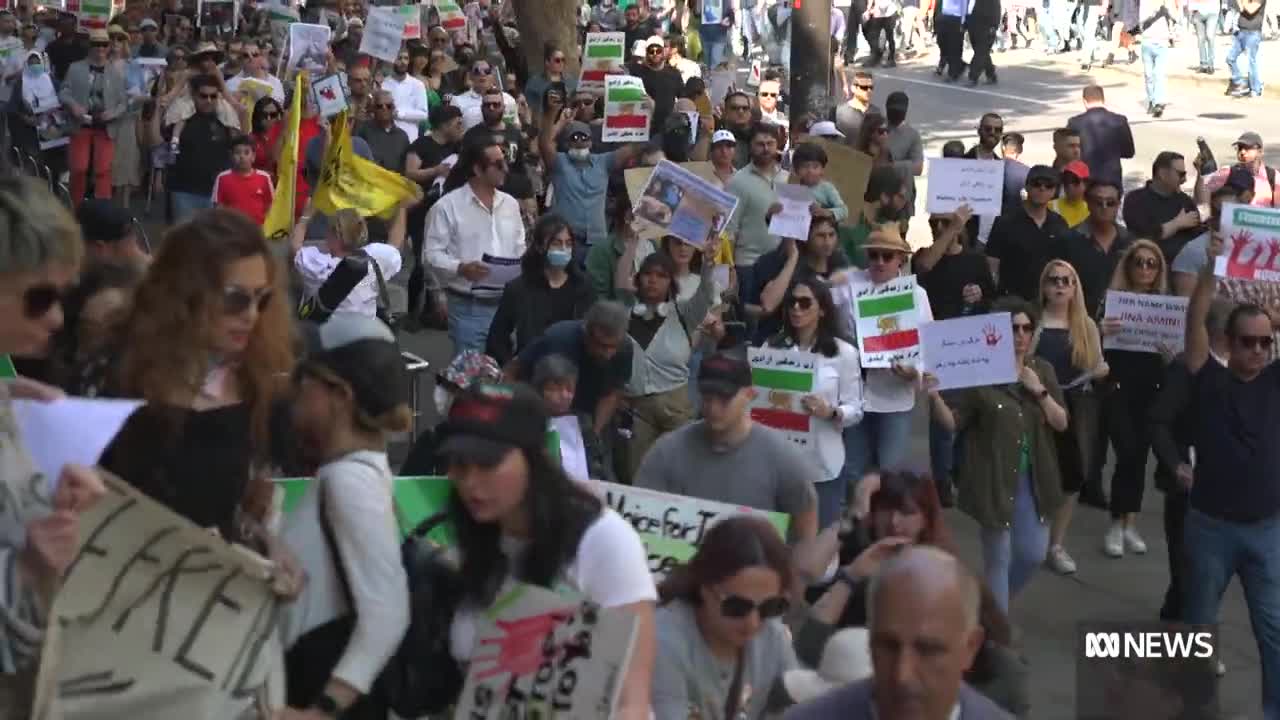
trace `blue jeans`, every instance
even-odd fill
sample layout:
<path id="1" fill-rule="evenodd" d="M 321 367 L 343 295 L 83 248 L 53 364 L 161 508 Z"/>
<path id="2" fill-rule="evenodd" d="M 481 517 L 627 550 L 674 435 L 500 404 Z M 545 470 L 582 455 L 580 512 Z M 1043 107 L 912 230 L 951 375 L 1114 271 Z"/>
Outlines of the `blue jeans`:
<path id="1" fill-rule="evenodd" d="M 1019 478 L 1010 527 L 994 529 L 983 528 L 981 532 L 986 582 L 1001 610 L 1007 613 L 1011 601 L 1025 586 L 1045 559 L 1049 541 L 1049 527 L 1041 521 L 1037 510 L 1029 473 L 1022 473 Z"/>
<path id="2" fill-rule="evenodd" d="M 497 309 L 497 304 L 483 303 L 459 294 L 447 293 L 448 333 L 454 347 L 454 357 L 467 350 L 484 351 L 488 333 Z"/>
<path id="3" fill-rule="evenodd" d="M 837 476 L 836 478 L 823 482 L 814 485 L 817 496 L 817 509 L 819 526 L 819 532 L 839 522 L 846 497 L 848 485 L 842 476 Z"/>
<path id="4" fill-rule="evenodd" d="M 1242 524 L 1217 519 L 1190 508 L 1185 519 L 1183 553 L 1186 564 L 1183 591 L 1182 621 L 1191 625 L 1217 623 L 1222 596 L 1233 576 L 1239 575 L 1261 660 L 1264 716 L 1269 719 L 1280 718 L 1280 549 L 1280 514 L 1258 523 Z"/>
<path id="5" fill-rule="evenodd" d="M 1167 79 L 1168 47 L 1163 45 L 1144 43 L 1141 45 L 1147 101 L 1149 105 L 1162 105 L 1166 104 L 1165 88 Z"/>
<path id="6" fill-rule="evenodd" d="M 1249 87 L 1252 95 L 1261 95 L 1263 88 L 1258 61 L 1258 55 L 1263 33 L 1259 31 L 1250 31 L 1238 30 L 1235 34 L 1232 46 L 1227 55 L 1226 59 L 1231 71 L 1231 79 L 1233 84 L 1241 86 L 1244 82 L 1243 75 L 1240 71 L 1238 61 L 1241 54 L 1247 53 L 1249 61 Z"/>
<path id="7" fill-rule="evenodd" d="M 714 69 L 721 63 L 725 61 L 729 46 L 729 42 L 726 38 L 725 40 L 705 41 L 703 48 L 704 62 L 708 68 Z"/>
<path id="8" fill-rule="evenodd" d="M 832 482 L 840 482 L 847 487 L 854 487 L 866 471 L 873 468 L 899 470 L 907 457 L 910 442 L 912 411 L 885 413 L 867 412 L 858 424 L 844 429 L 843 436 L 846 452 L 846 460 L 839 478 Z"/>
<path id="9" fill-rule="evenodd" d="M 173 207 L 174 222 L 179 223 L 189 219 L 196 211 L 213 207 L 213 202 L 211 196 L 184 192 L 171 191 L 170 195 Z"/>
<path id="10" fill-rule="evenodd" d="M 1191 16 L 1191 23 L 1196 35 L 1199 49 L 1200 66 L 1211 69 L 1215 67 L 1214 49 L 1217 25 L 1218 13 L 1204 13 L 1196 10 Z"/>

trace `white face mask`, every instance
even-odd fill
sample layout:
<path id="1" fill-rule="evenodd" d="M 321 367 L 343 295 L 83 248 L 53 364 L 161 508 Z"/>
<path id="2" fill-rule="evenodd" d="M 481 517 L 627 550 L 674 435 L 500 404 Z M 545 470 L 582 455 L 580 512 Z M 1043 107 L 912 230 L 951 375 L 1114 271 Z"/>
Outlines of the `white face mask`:
<path id="1" fill-rule="evenodd" d="M 436 408 L 441 418 L 447 417 L 454 400 L 453 394 L 447 389 L 437 385 L 434 390 L 433 399 Z"/>
<path id="2" fill-rule="evenodd" d="M 586 161 L 590 159 L 591 152 L 590 148 L 569 148 L 568 153 L 571 160 L 578 161 Z"/>

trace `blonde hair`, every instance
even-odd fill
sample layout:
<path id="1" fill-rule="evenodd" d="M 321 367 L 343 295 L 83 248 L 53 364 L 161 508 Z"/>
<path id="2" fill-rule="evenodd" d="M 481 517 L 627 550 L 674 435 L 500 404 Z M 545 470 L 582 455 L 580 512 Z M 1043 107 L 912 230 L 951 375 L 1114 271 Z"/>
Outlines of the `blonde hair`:
<path id="1" fill-rule="evenodd" d="M 69 211 L 49 190 L 47 184 L 26 176 L 0 179 L 0 230 L 0 276 L 40 271 L 53 264 L 77 269 L 84 255 L 84 243 L 79 225 Z"/>
<path id="2" fill-rule="evenodd" d="M 332 218 L 332 226 L 337 237 L 347 250 L 357 250 L 368 244 L 369 236 L 367 225 L 364 219 L 356 210 L 349 208 L 344 208 L 337 211 Z"/>
<path id="3" fill-rule="evenodd" d="M 1168 266 L 1162 251 L 1158 245 L 1150 240 L 1140 239 L 1132 243 L 1123 253 L 1113 273 L 1110 284 L 1108 289 L 1130 292 L 1148 292 L 1154 294 L 1168 294 Z M 1157 277 L 1153 287 L 1149 290 L 1137 288 L 1132 279 L 1129 266 L 1131 259 L 1138 250 L 1146 250 L 1154 254 L 1159 264 Z"/>
<path id="4" fill-rule="evenodd" d="M 1039 306 L 1043 317 L 1046 304 L 1044 288 L 1050 274 L 1054 268 L 1064 268 L 1072 276 L 1074 292 L 1068 304 L 1068 328 L 1072 365 L 1078 369 L 1088 371 L 1098 366 L 1102 358 L 1099 336 L 1094 322 L 1088 313 L 1079 276 L 1071 264 L 1062 260 L 1051 260 L 1045 267 L 1040 276 Z"/>

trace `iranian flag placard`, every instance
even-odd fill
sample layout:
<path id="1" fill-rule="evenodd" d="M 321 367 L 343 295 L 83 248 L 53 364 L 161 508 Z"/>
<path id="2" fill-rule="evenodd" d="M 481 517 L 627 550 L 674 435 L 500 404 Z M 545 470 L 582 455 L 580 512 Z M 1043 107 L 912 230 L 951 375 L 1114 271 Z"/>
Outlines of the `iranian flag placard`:
<path id="1" fill-rule="evenodd" d="M 782 432 L 793 442 L 805 449 L 811 447 L 810 425 L 812 417 L 804 407 L 802 399 L 812 393 L 817 356 L 812 353 L 761 347 L 749 349 L 749 360 L 756 394 L 751 403 L 750 415 L 754 421 Z"/>
<path id="2" fill-rule="evenodd" d="M 78 4 L 77 14 L 79 31 L 84 32 L 93 29 L 105 29 L 113 16 L 124 11 L 124 0 L 81 0 Z"/>
<path id="3" fill-rule="evenodd" d="M 612 75 L 605 78 L 606 87 L 604 125 L 602 133 L 602 142 L 611 143 L 645 142 L 649 139 L 651 115 L 653 104 L 646 93 L 643 82 L 640 78 L 624 75 Z"/>
<path id="4" fill-rule="evenodd" d="M 852 300 L 862 366 L 868 368 L 887 368 L 894 363 L 918 357 L 920 353 L 918 328 L 919 315 L 915 300 L 916 277 L 912 275 L 898 278 L 877 286 L 870 283 L 857 284 L 852 287 Z"/>
<path id="5" fill-rule="evenodd" d="M 456 0 L 436 0 L 435 5 L 439 15 L 441 26 L 449 32 L 460 32 L 467 30 L 467 20 L 464 12 Z"/>
<path id="6" fill-rule="evenodd" d="M 586 43 L 583 52 L 581 76 L 577 87 L 579 91 L 603 94 L 605 89 L 605 78 L 612 73 L 624 72 L 625 67 L 625 32 L 593 32 L 587 34 Z"/>

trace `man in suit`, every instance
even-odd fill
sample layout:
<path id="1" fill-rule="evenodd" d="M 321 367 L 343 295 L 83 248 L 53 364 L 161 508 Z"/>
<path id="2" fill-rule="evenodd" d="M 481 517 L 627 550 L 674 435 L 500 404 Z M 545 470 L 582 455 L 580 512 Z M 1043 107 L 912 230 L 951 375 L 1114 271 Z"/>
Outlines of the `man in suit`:
<path id="1" fill-rule="evenodd" d="M 827 720 L 834 717 L 846 720 L 900 720 L 907 717 L 929 720 L 947 720 L 957 715 L 964 720 L 1013 720 L 1011 716 L 962 681 L 983 642 L 983 631 L 979 623 L 980 589 L 977 581 L 954 556 L 934 547 L 914 546 L 903 550 L 885 562 L 867 591 L 868 626 L 874 677 L 853 683 L 789 710 L 783 720 Z M 920 648 L 929 648 L 929 656 L 921 656 Z"/>
<path id="2" fill-rule="evenodd" d="M 1106 108 L 1103 88 L 1096 85 L 1089 85 L 1083 89 L 1084 112 L 1069 119 L 1067 127 L 1075 131 L 1081 139 L 1082 159 L 1089 168 L 1093 177 L 1111 182 L 1123 188 L 1123 173 L 1120 159 L 1132 159 L 1135 155 L 1134 141 L 1127 118 Z"/>

